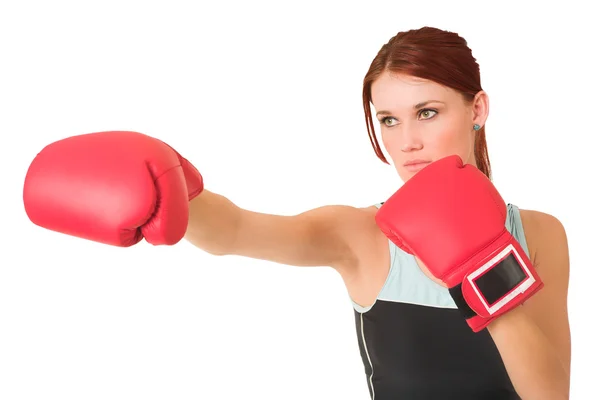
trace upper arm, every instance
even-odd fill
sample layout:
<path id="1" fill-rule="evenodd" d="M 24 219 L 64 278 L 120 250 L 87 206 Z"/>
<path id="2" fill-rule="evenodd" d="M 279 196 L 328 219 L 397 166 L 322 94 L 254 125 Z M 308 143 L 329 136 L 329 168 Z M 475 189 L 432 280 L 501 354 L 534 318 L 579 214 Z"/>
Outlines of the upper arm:
<path id="1" fill-rule="evenodd" d="M 336 205 L 330 205 L 317 208 L 292 216 L 273 215 L 245 210 L 240 211 L 237 230 L 230 254 L 243 256 L 296 266 L 329 266 L 340 269 L 357 263 L 358 255 L 362 248 L 368 245 L 368 240 L 361 240 L 369 234 L 371 226 L 375 226 L 373 212 L 365 208 Z"/>
<path id="2" fill-rule="evenodd" d="M 533 319 L 555 347 L 568 372 L 570 372 L 571 352 L 570 331 L 568 313 L 568 295 L 570 263 L 567 236 L 563 225 L 556 217 L 542 212 L 527 210 L 522 210 L 521 215 L 532 262 L 544 284 L 544 288 L 526 302 L 523 306 L 529 316 Z"/>

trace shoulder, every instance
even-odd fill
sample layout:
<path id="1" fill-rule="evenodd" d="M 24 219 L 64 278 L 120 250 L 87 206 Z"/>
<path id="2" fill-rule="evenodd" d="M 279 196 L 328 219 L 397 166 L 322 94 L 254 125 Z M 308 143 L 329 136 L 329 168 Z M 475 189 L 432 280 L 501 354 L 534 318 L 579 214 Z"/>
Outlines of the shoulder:
<path id="1" fill-rule="evenodd" d="M 558 260 L 562 261 L 563 268 L 567 268 L 568 264 L 568 242 L 566 230 L 561 220 L 555 216 L 549 213 L 536 210 L 521 209 L 519 210 L 525 234 L 530 252 L 530 256 L 535 265 L 549 265 L 553 259 L 555 265 Z"/>

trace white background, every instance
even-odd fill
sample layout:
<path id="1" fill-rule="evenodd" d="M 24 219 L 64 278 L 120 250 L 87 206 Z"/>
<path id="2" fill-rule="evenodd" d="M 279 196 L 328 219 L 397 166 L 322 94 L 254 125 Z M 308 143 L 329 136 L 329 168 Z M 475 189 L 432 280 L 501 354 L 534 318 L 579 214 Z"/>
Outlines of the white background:
<path id="1" fill-rule="evenodd" d="M 77 134 L 106 130 L 137 130 L 169 142 L 202 171 L 208 188 L 251 210 L 291 215 L 324 204 L 370 205 L 385 199 L 401 184 L 393 169 L 378 160 L 370 147 L 361 106 L 362 79 L 379 48 L 399 31 L 429 25 L 458 32 L 466 38 L 482 68 L 482 82 L 492 101 L 487 130 L 494 181 L 507 202 L 556 215 L 565 225 L 569 239 L 571 262 L 570 309 L 573 346 L 572 399 L 598 398 L 597 368 L 600 351 L 596 329 L 598 294 L 598 194 L 598 110 L 598 20 L 584 2 L 568 1 L 560 6 L 520 1 L 492 7 L 488 2 L 271 2 L 100 1 L 3 2 L 0 11 L 0 110 L 2 191 L 0 257 L 0 399 L 229 399 L 253 397 L 264 399 L 368 399 L 368 390 L 355 334 L 352 308 L 340 277 L 326 268 L 299 268 L 237 257 L 213 257 L 183 241 L 174 247 L 155 248 L 145 243 L 126 249 L 108 247 L 47 231 L 30 224 L 22 207 L 22 184 L 29 162 L 47 143 Z"/>

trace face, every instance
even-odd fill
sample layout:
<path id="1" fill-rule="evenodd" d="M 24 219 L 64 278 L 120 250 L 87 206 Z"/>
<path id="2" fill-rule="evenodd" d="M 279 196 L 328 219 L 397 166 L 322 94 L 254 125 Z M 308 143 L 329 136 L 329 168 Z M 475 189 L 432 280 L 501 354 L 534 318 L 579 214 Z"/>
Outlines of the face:
<path id="1" fill-rule="evenodd" d="M 488 97 L 483 91 L 477 94 L 472 103 L 467 103 L 460 93 L 431 81 L 398 74 L 384 73 L 372 85 L 371 91 L 372 99 L 376 113 L 375 118 L 379 121 L 383 144 L 402 180 L 406 181 L 429 163 L 450 155 L 459 155 L 465 163 L 476 165 L 474 154 L 474 143 L 476 132 L 473 128 L 474 124 L 484 126 L 488 111 Z"/>

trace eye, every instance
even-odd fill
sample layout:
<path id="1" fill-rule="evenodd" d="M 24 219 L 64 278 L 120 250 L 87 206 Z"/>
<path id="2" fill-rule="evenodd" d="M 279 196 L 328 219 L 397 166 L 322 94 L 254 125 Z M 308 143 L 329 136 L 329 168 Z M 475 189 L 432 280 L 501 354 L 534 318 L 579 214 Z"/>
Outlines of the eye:
<path id="1" fill-rule="evenodd" d="M 424 116 L 423 120 L 424 119 L 430 119 L 437 114 L 437 111 L 433 109 L 424 109 L 419 112 L 419 116 Z"/>
<path id="2" fill-rule="evenodd" d="M 380 122 L 380 123 L 385 125 L 385 126 L 389 127 L 393 126 L 392 123 L 393 119 L 394 120 L 396 119 L 392 117 L 383 117 L 379 120 Z"/>

